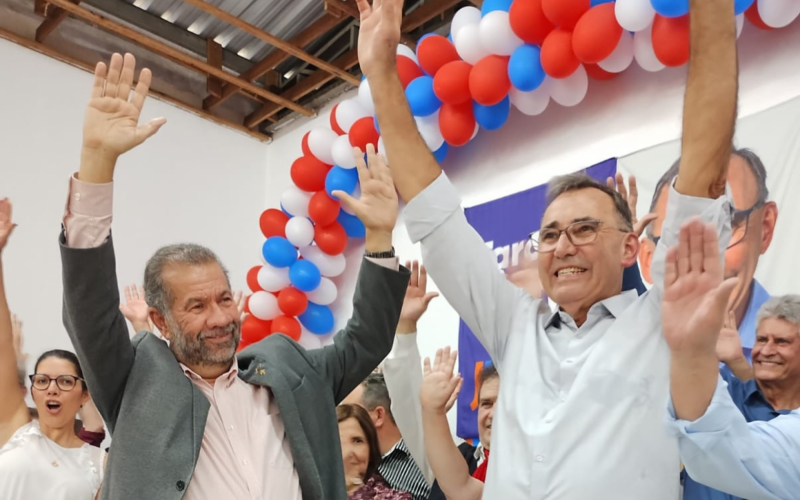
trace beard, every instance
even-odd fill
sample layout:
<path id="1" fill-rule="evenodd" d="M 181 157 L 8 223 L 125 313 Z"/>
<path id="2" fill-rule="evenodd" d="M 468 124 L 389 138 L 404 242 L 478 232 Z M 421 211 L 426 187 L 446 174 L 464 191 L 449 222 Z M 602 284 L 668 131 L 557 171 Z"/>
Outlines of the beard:
<path id="1" fill-rule="evenodd" d="M 178 361 L 188 366 L 204 365 L 209 366 L 229 366 L 233 359 L 240 341 L 240 326 L 234 321 L 224 327 L 211 330 L 204 330 L 195 336 L 185 333 L 172 317 L 166 317 L 166 321 L 173 334 L 169 346 Z M 230 334 L 230 339 L 221 343 L 216 343 L 212 346 L 207 343 L 206 339 L 219 337 Z"/>

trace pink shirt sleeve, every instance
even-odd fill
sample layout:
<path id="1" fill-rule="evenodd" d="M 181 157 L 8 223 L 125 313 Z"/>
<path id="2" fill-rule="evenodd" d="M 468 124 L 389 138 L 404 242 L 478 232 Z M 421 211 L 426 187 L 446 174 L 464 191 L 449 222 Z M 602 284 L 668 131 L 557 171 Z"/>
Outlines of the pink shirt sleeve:
<path id="1" fill-rule="evenodd" d="M 109 236 L 112 219 L 113 191 L 113 183 L 101 184 L 87 183 L 79 180 L 76 174 L 70 177 L 69 193 L 63 220 L 65 230 L 67 246 L 73 248 L 94 248 L 103 244 Z"/>
<path id="2" fill-rule="evenodd" d="M 384 267 L 395 270 L 395 271 L 399 270 L 399 260 L 397 257 L 387 258 L 373 258 L 367 257 L 367 260 Z"/>

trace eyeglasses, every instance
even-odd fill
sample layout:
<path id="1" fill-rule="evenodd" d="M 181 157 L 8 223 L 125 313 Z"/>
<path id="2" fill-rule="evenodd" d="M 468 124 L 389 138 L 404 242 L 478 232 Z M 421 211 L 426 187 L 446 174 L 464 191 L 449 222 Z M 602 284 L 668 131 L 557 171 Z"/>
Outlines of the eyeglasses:
<path id="1" fill-rule="evenodd" d="M 602 231 L 604 222 L 600 220 L 586 220 L 575 222 L 569 225 L 564 229 L 548 228 L 540 230 L 537 239 L 534 232 L 529 237 L 534 250 L 540 253 L 548 253 L 554 251 L 563 232 L 566 235 L 571 244 L 575 246 L 581 246 L 590 244 L 596 240 L 598 233 Z M 612 227 L 607 228 L 625 233 L 631 232 L 629 230 Z"/>
<path id="2" fill-rule="evenodd" d="M 43 374 L 34 374 L 29 377 L 31 381 L 33 388 L 42 391 L 47 390 L 50 386 L 52 381 L 55 381 L 59 389 L 66 392 L 74 389 L 78 380 L 85 381 L 82 378 L 71 375 L 63 375 L 53 378 Z"/>
<path id="3" fill-rule="evenodd" d="M 764 206 L 765 202 L 762 201 L 758 202 L 750 208 L 745 210 L 738 210 L 734 211 L 731 221 L 731 227 L 732 233 L 730 242 L 726 249 L 729 249 L 741 243 L 746 236 L 749 225 L 749 218 L 754 211 Z M 661 236 L 650 236 L 651 241 L 657 246 Z"/>

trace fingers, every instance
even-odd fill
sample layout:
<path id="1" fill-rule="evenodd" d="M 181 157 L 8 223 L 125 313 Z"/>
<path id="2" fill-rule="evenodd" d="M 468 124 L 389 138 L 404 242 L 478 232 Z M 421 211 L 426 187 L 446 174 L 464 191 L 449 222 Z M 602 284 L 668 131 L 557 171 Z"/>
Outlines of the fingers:
<path id="1" fill-rule="evenodd" d="M 678 269 L 678 256 L 679 252 L 677 247 L 672 247 L 668 249 L 665 262 L 664 281 L 664 288 L 666 289 L 672 285 L 677 280 L 679 272 Z"/>
<path id="2" fill-rule="evenodd" d="M 123 59 L 123 63 L 118 90 L 116 96 L 118 98 L 128 101 L 133 83 L 135 67 L 136 63 L 135 58 L 132 54 L 126 53 Z"/>
<path id="3" fill-rule="evenodd" d="M 454 403 L 458 395 L 458 391 L 460 391 L 460 387 L 462 383 L 462 377 L 458 374 L 457 374 L 451 378 L 448 384 L 448 388 L 450 395 L 450 399 L 449 397 L 444 409 L 448 410 L 453 406 L 450 402 L 451 397 Z"/>
<path id="4" fill-rule="evenodd" d="M 444 368 L 447 374 L 452 374 L 454 370 L 457 358 L 458 352 L 457 350 L 452 350 L 452 352 L 448 352 L 449 356 L 446 357 L 445 362 L 445 366 Z"/>
<path id="5" fill-rule="evenodd" d="M 615 176 L 616 180 L 616 186 L 617 190 L 621 196 L 624 200 L 628 201 L 628 193 L 625 184 L 623 175 L 618 171 Z"/>
<path id="6" fill-rule="evenodd" d="M 355 0 L 362 20 L 369 16 L 372 10 L 368 0 Z"/>
<path id="7" fill-rule="evenodd" d="M 146 300 L 143 286 L 139 286 L 138 289 L 138 295 L 141 300 Z"/>
<path id="8" fill-rule="evenodd" d="M 424 305 L 426 308 L 433 299 L 439 296 L 439 292 L 430 292 L 424 296 L 423 301 Z"/>
<path id="9" fill-rule="evenodd" d="M 122 71 L 123 65 L 123 57 L 117 53 L 113 53 L 109 66 L 106 81 L 104 96 L 115 98 L 117 95 Z"/>
<path id="10" fill-rule="evenodd" d="M 717 313 L 724 318 L 724 311 L 726 310 L 730 296 L 738 283 L 738 278 L 734 277 L 722 282 L 716 289 L 714 299 L 714 308 Z"/>
<path id="11" fill-rule="evenodd" d="M 419 265 L 418 261 L 414 260 L 412 263 L 410 279 L 409 283 L 409 287 L 418 288 L 419 286 L 419 276 L 420 272 Z"/>
<path id="12" fill-rule="evenodd" d="M 359 179 L 359 184 L 363 187 L 366 181 L 372 178 L 371 173 L 368 169 L 365 161 L 364 154 L 359 148 L 353 148 L 353 154 L 355 161 L 358 175 Z"/>
<path id="13" fill-rule="evenodd" d="M 628 179 L 628 187 L 629 191 L 628 198 L 628 203 L 631 210 L 632 214 L 636 214 L 636 206 L 638 199 L 638 189 L 635 176 L 631 174 Z"/>
<path id="14" fill-rule="evenodd" d="M 433 370 L 438 371 L 442 362 L 443 350 L 438 348 L 434 358 L 433 365 Z"/>
<path id="15" fill-rule="evenodd" d="M 702 264 L 705 271 L 710 273 L 716 278 L 722 280 L 723 274 L 723 266 L 719 246 L 719 241 L 716 228 L 713 224 L 708 224 L 702 225 L 698 222 L 699 227 L 698 230 L 703 235 L 702 240 L 703 247 L 702 254 L 703 263 Z"/>
<path id="16" fill-rule="evenodd" d="M 131 290 L 131 289 L 130 285 L 126 286 L 125 287 L 124 294 L 125 292 L 126 303 L 132 301 L 133 299 L 133 294 Z"/>
<path id="17" fill-rule="evenodd" d="M 643 234 L 647 226 L 659 217 L 656 213 L 648 213 L 639 220 L 634 224 L 634 232 L 639 238 Z"/>
<path id="18" fill-rule="evenodd" d="M 738 330 L 736 322 L 735 312 L 734 310 L 730 310 L 727 316 L 727 324 L 730 329 L 734 330 Z"/>
<path id="19" fill-rule="evenodd" d="M 338 199 L 346 208 L 352 212 L 357 214 L 356 206 L 358 202 L 358 200 L 349 194 L 343 191 L 339 190 L 335 190 L 330 193 L 334 199 Z"/>
<path id="20" fill-rule="evenodd" d="M 103 97 L 106 79 L 107 72 L 107 68 L 106 64 L 102 62 L 98 62 L 95 69 L 92 89 L 91 98 L 99 98 Z"/>
<path id="21" fill-rule="evenodd" d="M 426 291 L 427 287 L 427 273 L 426 269 L 424 265 L 420 265 L 419 268 L 419 287 L 423 292 Z"/>
<path id="22" fill-rule="evenodd" d="M 606 185 L 611 189 L 616 190 L 616 187 L 615 182 L 613 177 L 609 176 L 606 181 Z"/>
<path id="23" fill-rule="evenodd" d="M 432 370 L 430 357 L 426 357 L 424 360 L 423 365 L 423 372 L 424 376 L 431 374 Z"/>
<path id="24" fill-rule="evenodd" d="M 704 240 L 705 236 L 704 231 L 704 227 L 698 219 L 693 219 L 690 223 L 689 241 L 690 261 L 690 268 L 691 272 L 698 273 L 703 271 L 705 247 Z"/>
<path id="25" fill-rule="evenodd" d="M 141 112 L 151 84 L 152 78 L 152 74 L 150 70 L 144 67 L 140 73 L 139 79 L 135 89 L 134 94 L 130 102 Z"/>
<path id="26" fill-rule="evenodd" d="M 373 144 L 368 144 L 367 147 L 368 167 L 372 175 L 372 178 L 376 178 L 381 180 L 387 184 L 393 185 L 393 179 L 389 168 L 383 156 L 376 153 L 375 148 Z"/>
<path id="27" fill-rule="evenodd" d="M 690 262 L 689 258 L 690 252 L 690 245 L 689 241 L 690 237 L 690 223 L 684 223 L 680 228 L 678 249 L 677 262 L 677 272 L 679 277 L 688 274 L 690 267 Z"/>

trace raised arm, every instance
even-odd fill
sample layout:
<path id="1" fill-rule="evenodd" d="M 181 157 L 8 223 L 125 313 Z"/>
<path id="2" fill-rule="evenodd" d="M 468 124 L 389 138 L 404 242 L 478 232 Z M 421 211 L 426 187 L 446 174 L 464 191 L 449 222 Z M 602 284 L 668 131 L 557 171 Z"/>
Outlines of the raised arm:
<path id="1" fill-rule="evenodd" d="M 690 55 L 687 86 L 684 101 L 682 153 L 678 177 L 675 188 L 679 193 L 695 197 L 718 198 L 724 194 L 728 165 L 731 154 L 737 110 L 738 76 L 734 0 L 690 0 Z"/>
<path id="2" fill-rule="evenodd" d="M 113 433 L 123 390 L 133 363 L 134 354 L 124 317 L 121 313 L 114 252 L 110 234 L 114 172 L 119 156 L 142 143 L 159 129 L 166 120 L 156 119 L 145 125 L 137 124 L 149 89 L 152 74 L 146 69 L 142 70 L 135 90 L 131 96 L 136 62 L 133 56 L 114 54 L 108 67 L 102 62 L 96 66 L 91 97 L 87 106 L 83 130 L 83 142 L 80 170 L 70 181 L 70 196 L 64 220 L 64 233 L 61 238 L 61 248 L 64 291 L 64 323 L 80 361 L 95 404 Z"/>
<path id="3" fill-rule="evenodd" d="M 141 331 L 145 331 L 154 332 L 154 326 L 149 316 L 149 307 L 145 300 L 145 295 L 143 287 L 133 284 L 125 287 L 125 304 L 120 304 L 120 310 L 131 325 L 135 334 Z M 238 307 L 240 296 L 235 298 Z"/>
<path id="4" fill-rule="evenodd" d="M 426 358 L 424 368 L 424 379 L 420 397 L 422 409 L 426 454 L 440 488 L 449 500 L 480 500 L 483 493 L 483 483 L 477 479 L 470 476 L 468 465 L 459 451 L 452 438 L 446 415 L 446 404 L 459 389 L 462 382 L 461 376 L 453 372 L 457 355 L 455 351 L 451 353 L 449 347 L 437 351 L 433 366 L 429 358 Z"/>
<path id="5" fill-rule="evenodd" d="M 9 238 L 16 226 L 13 222 L 12 215 L 12 207 L 8 198 L 0 200 L 0 392 L 4 395 L 0 400 L 0 447 L 2 447 L 19 427 L 30 421 L 30 417 L 19 385 L 17 368 L 18 362 L 12 330 L 12 320 L 5 292 L 3 254 Z"/>

